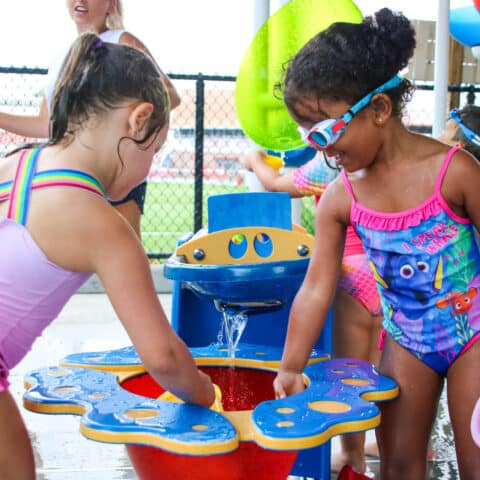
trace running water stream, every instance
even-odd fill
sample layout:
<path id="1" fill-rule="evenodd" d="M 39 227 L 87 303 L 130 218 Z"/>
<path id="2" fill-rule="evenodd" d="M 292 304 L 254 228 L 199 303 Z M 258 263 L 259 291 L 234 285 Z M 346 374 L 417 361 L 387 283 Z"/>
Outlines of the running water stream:
<path id="1" fill-rule="evenodd" d="M 228 351 L 228 356 L 231 360 L 235 358 L 235 352 L 242 335 L 245 329 L 248 320 L 248 316 L 246 312 L 228 308 L 224 308 L 222 311 L 223 321 L 217 336 L 217 342 L 220 344 L 226 343 Z"/>

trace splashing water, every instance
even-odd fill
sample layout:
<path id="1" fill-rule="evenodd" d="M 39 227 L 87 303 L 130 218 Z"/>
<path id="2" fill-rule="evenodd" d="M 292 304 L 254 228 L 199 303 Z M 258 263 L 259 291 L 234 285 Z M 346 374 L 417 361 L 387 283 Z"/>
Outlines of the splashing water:
<path id="1" fill-rule="evenodd" d="M 218 333 L 217 338 L 218 343 L 223 343 L 224 335 L 228 351 L 228 355 L 231 359 L 235 358 L 235 352 L 248 320 L 248 315 L 244 312 L 231 309 L 223 309 L 222 314 L 223 318 L 223 322 Z"/>

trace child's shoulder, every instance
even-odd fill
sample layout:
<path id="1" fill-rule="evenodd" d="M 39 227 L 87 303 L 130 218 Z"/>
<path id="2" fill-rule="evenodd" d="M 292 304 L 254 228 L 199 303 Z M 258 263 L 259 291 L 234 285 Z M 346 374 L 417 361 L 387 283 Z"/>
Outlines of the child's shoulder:
<path id="1" fill-rule="evenodd" d="M 7 154 L 0 162 L 0 183 L 7 182 L 14 178 L 18 163 L 19 157 L 22 151 L 17 151 L 11 154 Z"/>
<path id="2" fill-rule="evenodd" d="M 347 219 L 349 218 L 351 202 L 351 198 L 343 180 L 340 175 L 329 183 L 325 191 L 322 195 L 319 203 L 322 207 L 335 213 L 337 217 Z"/>
<path id="3" fill-rule="evenodd" d="M 405 156 L 405 161 L 411 163 L 419 172 L 423 169 L 431 172 L 440 171 L 443 165 L 451 160 L 452 155 L 455 155 L 455 148 L 438 140 L 422 135 L 417 134 L 409 147 Z"/>
<path id="4" fill-rule="evenodd" d="M 450 180 L 454 182 L 458 181 L 463 182 L 467 182 L 470 180 L 477 179 L 480 172 L 480 163 L 472 154 L 461 148 L 453 148 L 448 151 L 446 159 L 450 160 L 448 164 L 448 169 L 446 173 Z"/>

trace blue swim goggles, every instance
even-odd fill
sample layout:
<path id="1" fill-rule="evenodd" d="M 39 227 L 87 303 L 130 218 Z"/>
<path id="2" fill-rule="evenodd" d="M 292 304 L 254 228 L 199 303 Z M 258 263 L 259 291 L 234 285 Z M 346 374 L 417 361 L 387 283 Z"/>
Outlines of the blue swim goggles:
<path id="1" fill-rule="evenodd" d="M 303 141 L 317 149 L 325 149 L 329 148 L 335 143 L 345 130 L 349 123 L 355 115 L 357 113 L 368 105 L 374 95 L 396 87 L 404 80 L 398 75 L 395 76 L 365 96 L 356 103 L 342 116 L 336 119 L 326 119 L 316 124 L 310 129 L 306 129 L 302 127 L 297 127 Z"/>
<path id="2" fill-rule="evenodd" d="M 467 139 L 476 145 L 480 147 L 480 136 L 473 131 L 464 124 L 459 113 L 458 109 L 452 109 L 450 113 L 449 117 L 455 121 L 462 131 Z"/>

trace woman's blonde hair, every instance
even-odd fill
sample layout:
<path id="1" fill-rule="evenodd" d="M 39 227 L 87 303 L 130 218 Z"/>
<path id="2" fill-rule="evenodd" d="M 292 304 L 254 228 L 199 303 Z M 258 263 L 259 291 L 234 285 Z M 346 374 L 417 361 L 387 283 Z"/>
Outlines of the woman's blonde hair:
<path id="1" fill-rule="evenodd" d="M 115 0 L 115 7 L 113 12 L 107 15 L 106 24 L 107 28 L 112 30 L 119 29 L 121 30 L 125 29 L 123 19 L 123 8 L 121 0 Z"/>

